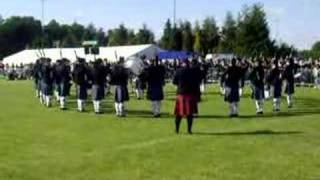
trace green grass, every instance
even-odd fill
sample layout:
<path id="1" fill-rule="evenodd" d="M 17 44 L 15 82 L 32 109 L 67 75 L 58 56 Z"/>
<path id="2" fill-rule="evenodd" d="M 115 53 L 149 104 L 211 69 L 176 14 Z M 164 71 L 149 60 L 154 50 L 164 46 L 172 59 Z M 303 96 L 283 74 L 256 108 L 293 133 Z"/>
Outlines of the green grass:
<path id="1" fill-rule="evenodd" d="M 137 101 L 133 97 L 128 106 L 129 110 L 128 118 L 118 120 L 114 115 L 112 97 L 108 97 L 105 107 L 106 114 L 96 117 L 92 112 L 86 113 L 76 113 L 74 100 L 70 105 L 71 109 L 63 113 L 56 107 L 48 109 L 39 104 L 32 89 L 32 83 L 27 81 L 17 82 L 0 81 L 0 179 L 29 180 L 118 180 L 166 179 L 197 180 L 208 179 L 275 180 L 290 179 L 303 180 L 315 180 L 320 178 L 320 92 L 313 89 L 297 89 L 295 109 L 289 110 L 283 106 L 283 112 L 278 115 L 271 113 L 271 102 L 267 102 L 265 116 L 257 118 L 255 114 L 254 102 L 247 96 L 241 100 L 241 117 L 233 120 L 228 119 L 228 105 L 223 102 L 223 98 L 217 94 L 217 87 L 210 87 L 210 91 L 205 95 L 200 107 L 201 117 L 195 122 L 194 129 L 195 134 L 191 136 L 186 134 L 178 135 L 173 134 L 173 119 L 172 114 L 175 94 L 173 89 L 169 88 L 167 99 L 163 104 L 164 117 L 159 120 L 152 119 L 149 110 L 151 104 L 147 101 Z M 185 121 L 181 130 L 185 133 L 186 126 Z"/>

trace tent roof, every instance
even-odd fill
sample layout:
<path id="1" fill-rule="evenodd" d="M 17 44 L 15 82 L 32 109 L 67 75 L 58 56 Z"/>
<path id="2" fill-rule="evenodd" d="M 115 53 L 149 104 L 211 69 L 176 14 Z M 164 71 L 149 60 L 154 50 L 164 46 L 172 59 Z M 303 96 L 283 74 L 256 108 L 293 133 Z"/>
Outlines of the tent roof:
<path id="1" fill-rule="evenodd" d="M 154 57 L 160 49 L 155 45 L 150 44 L 146 44 L 147 45 L 124 46 L 104 47 L 100 47 L 100 54 L 95 57 L 98 58 L 108 59 L 109 62 L 117 62 L 118 58 L 122 56 L 126 59 L 130 57 L 135 57 L 133 56 L 139 57 L 144 55 L 148 58 Z M 72 62 L 76 61 L 75 51 L 78 57 L 86 58 L 89 61 L 94 59 L 94 55 L 85 55 L 84 48 L 52 48 L 50 49 L 43 49 L 45 56 L 49 58 L 54 62 L 59 59 L 61 59 L 61 53 L 63 58 L 67 58 Z M 15 54 L 9 56 L 4 58 L 3 61 L 4 64 L 28 64 L 33 63 L 39 58 L 40 54 L 39 50 L 35 49 L 30 50 L 24 50 Z"/>
<path id="2" fill-rule="evenodd" d="M 187 51 L 161 51 L 163 52 L 159 52 L 158 55 L 159 59 L 178 59 L 180 60 L 187 59 L 193 56 L 193 53 L 185 52 Z"/>

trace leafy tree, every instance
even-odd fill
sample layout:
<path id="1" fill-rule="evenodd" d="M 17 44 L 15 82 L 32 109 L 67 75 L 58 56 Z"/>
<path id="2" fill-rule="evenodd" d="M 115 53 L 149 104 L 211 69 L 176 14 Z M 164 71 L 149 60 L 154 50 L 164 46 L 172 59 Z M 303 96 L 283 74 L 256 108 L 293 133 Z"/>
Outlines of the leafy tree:
<path id="1" fill-rule="evenodd" d="M 186 51 L 192 52 L 193 50 L 194 36 L 192 30 L 192 26 L 190 22 L 188 21 L 183 22 L 180 26 L 181 26 L 182 34 L 182 48 L 185 52 Z"/>
<path id="2" fill-rule="evenodd" d="M 231 13 L 232 12 L 228 12 L 226 18 L 226 19 L 222 28 L 219 47 L 219 51 L 223 53 L 235 53 L 236 39 L 237 30 L 237 26 L 236 22 L 233 17 Z"/>
<path id="3" fill-rule="evenodd" d="M 146 24 L 143 24 L 143 27 L 140 29 L 138 31 L 135 38 L 136 38 L 135 42 L 138 44 L 150 44 L 154 43 L 154 36 L 153 32 L 149 29 L 148 28 Z"/>
<path id="4" fill-rule="evenodd" d="M 110 46 L 123 45 L 127 45 L 128 43 L 128 30 L 122 23 L 118 28 L 111 30 L 109 30 L 108 34 L 109 38 L 109 42 L 108 45 Z"/>
<path id="5" fill-rule="evenodd" d="M 180 27 L 175 27 L 173 28 L 172 37 L 172 50 L 180 51 L 182 50 L 183 42 L 182 44 L 183 38 L 183 36 L 182 31 Z"/>
<path id="6" fill-rule="evenodd" d="M 213 52 L 218 47 L 219 41 L 219 28 L 217 27 L 215 19 L 212 17 L 207 17 L 204 21 L 202 27 L 202 35 L 204 42 L 204 53 L 206 54 L 210 52 Z"/>
<path id="7" fill-rule="evenodd" d="M 170 19 L 168 19 L 165 25 L 163 33 L 160 44 L 162 48 L 171 50 L 172 48 L 173 50 L 173 29 Z"/>
<path id="8" fill-rule="evenodd" d="M 34 39 L 41 37 L 42 31 L 41 25 L 40 21 L 36 20 L 32 17 L 19 17 L 16 16 L 9 18 L 4 21 L 3 22 L 0 27 L 0 59 L 4 58 L 3 57 L 8 55 L 22 50 L 26 48 L 31 46 Z"/>
<path id="9" fill-rule="evenodd" d="M 248 56 L 270 55 L 270 48 L 272 44 L 269 35 L 270 34 L 265 12 L 262 5 L 258 4 L 255 4 L 251 7 L 245 7 L 240 15 L 238 24 L 237 39 L 237 45 L 236 50 L 239 55 Z"/>
<path id="10" fill-rule="evenodd" d="M 193 47 L 194 51 L 195 52 L 199 54 L 202 54 L 203 56 L 204 50 L 204 42 L 201 29 L 199 24 L 200 23 L 196 22 L 194 30 L 195 37 L 194 38 L 194 43 Z"/>

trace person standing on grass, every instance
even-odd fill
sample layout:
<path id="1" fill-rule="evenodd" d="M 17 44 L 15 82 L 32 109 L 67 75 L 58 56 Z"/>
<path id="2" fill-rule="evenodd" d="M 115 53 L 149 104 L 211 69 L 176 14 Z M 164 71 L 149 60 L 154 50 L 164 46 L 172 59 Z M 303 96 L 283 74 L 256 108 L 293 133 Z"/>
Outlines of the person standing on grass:
<path id="1" fill-rule="evenodd" d="M 42 76 L 41 81 L 42 93 L 44 101 L 45 106 L 47 107 L 51 107 L 51 98 L 53 94 L 53 79 L 54 81 L 53 73 L 53 69 L 51 65 L 51 59 L 47 58 L 46 58 L 41 68 L 41 72 Z"/>
<path id="2" fill-rule="evenodd" d="M 249 76 L 253 89 L 253 97 L 255 100 L 256 107 L 257 111 L 258 116 L 259 115 L 263 114 L 264 109 L 263 108 L 264 104 L 264 100 L 265 96 L 264 97 L 265 77 L 265 73 L 262 60 L 261 61 L 260 59 L 256 61 L 252 71 Z"/>
<path id="3" fill-rule="evenodd" d="M 112 71 L 111 72 L 111 80 L 110 84 L 115 86 L 115 105 L 116 115 L 119 117 L 124 117 L 126 116 L 125 109 L 125 104 L 123 104 L 127 101 L 129 101 L 129 94 L 127 84 L 128 86 L 129 73 L 128 68 L 127 70 L 124 66 L 124 58 L 122 57 L 120 57 L 119 63 L 113 67 Z"/>
<path id="4" fill-rule="evenodd" d="M 152 111 L 155 118 L 159 118 L 161 115 L 161 102 L 164 98 L 164 95 L 163 88 L 165 84 L 165 67 L 159 63 L 159 59 L 156 57 L 157 58 L 151 61 L 151 65 L 146 69 L 146 73 L 147 91 L 147 97 L 152 103 Z"/>
<path id="5" fill-rule="evenodd" d="M 61 110 L 65 110 L 66 108 L 66 104 L 67 98 L 70 94 L 71 80 L 71 68 L 67 59 L 62 59 L 61 58 L 60 63 L 57 64 L 55 68 L 55 80 L 58 92 L 58 98 Z"/>
<path id="6" fill-rule="evenodd" d="M 173 84 L 177 86 L 177 96 L 175 106 L 175 132 L 178 133 L 180 132 L 180 126 L 182 118 L 185 117 L 187 118 L 188 129 L 188 133 L 192 135 L 192 130 L 194 115 L 198 113 L 198 98 L 199 86 L 201 83 L 201 78 L 196 76 L 193 71 L 188 60 L 184 60 L 181 65 L 181 66 L 176 72 L 173 79 Z"/>
<path id="7" fill-rule="evenodd" d="M 143 99 L 144 93 L 146 88 L 146 84 L 145 79 L 146 79 L 145 74 L 145 72 L 143 71 L 139 73 L 134 80 L 135 84 L 135 88 L 137 99 L 139 100 Z"/>
<path id="8" fill-rule="evenodd" d="M 93 102 L 94 110 L 96 114 L 100 114 L 101 112 L 101 102 L 105 97 L 105 88 L 106 84 L 107 76 L 108 71 L 107 71 L 106 67 L 101 59 L 97 59 L 93 64 L 92 73 L 92 98 Z"/>
<path id="9" fill-rule="evenodd" d="M 225 101 L 228 102 L 229 102 L 230 108 L 230 116 L 231 118 L 236 117 L 238 117 L 238 109 L 240 98 L 239 90 L 240 86 L 240 81 L 242 77 L 242 69 L 237 65 L 237 61 L 236 59 L 232 59 L 231 61 L 231 65 L 228 67 L 223 76 L 223 77 L 225 84 Z"/>
<path id="10" fill-rule="evenodd" d="M 40 78 L 41 74 L 40 76 L 41 70 L 41 61 L 39 58 L 34 65 L 32 71 L 32 73 L 34 81 L 35 88 L 36 92 L 36 97 L 40 99 L 42 99 L 41 96 L 42 96 L 41 89 L 41 80 Z"/>
<path id="11" fill-rule="evenodd" d="M 75 65 L 74 66 L 72 75 L 74 83 L 75 83 L 76 87 L 77 104 L 79 113 L 80 112 L 84 112 L 85 110 L 85 101 L 86 101 L 88 96 L 87 91 L 90 79 L 90 73 L 89 68 L 85 61 L 85 59 L 79 57 Z"/>
<path id="12" fill-rule="evenodd" d="M 295 71 L 295 64 L 293 58 L 290 58 L 286 63 L 286 65 L 283 74 L 283 78 L 285 82 L 285 92 L 287 95 L 287 100 L 288 108 L 292 108 L 293 106 L 293 96 L 295 92 L 295 79 L 294 77 L 296 72 Z"/>
<path id="13" fill-rule="evenodd" d="M 272 90 L 271 92 L 273 96 L 273 102 L 274 112 L 279 112 L 280 110 L 281 101 L 282 91 L 282 81 L 283 79 L 281 69 L 280 69 L 278 60 L 275 60 L 273 63 L 272 68 L 269 75 L 268 79 L 268 83 L 270 84 Z"/>
<path id="14" fill-rule="evenodd" d="M 196 85 L 197 89 L 198 90 L 196 94 L 197 100 L 197 104 L 199 104 L 200 103 L 202 99 L 201 97 L 203 92 L 205 91 L 201 91 L 201 86 L 203 85 L 206 74 L 201 67 L 201 64 L 196 60 L 198 59 L 193 59 L 191 63 L 191 67 L 193 76 L 198 79 L 196 81 L 200 83 Z M 194 117 L 196 117 L 198 116 L 198 112 L 197 111 L 194 115 Z"/>

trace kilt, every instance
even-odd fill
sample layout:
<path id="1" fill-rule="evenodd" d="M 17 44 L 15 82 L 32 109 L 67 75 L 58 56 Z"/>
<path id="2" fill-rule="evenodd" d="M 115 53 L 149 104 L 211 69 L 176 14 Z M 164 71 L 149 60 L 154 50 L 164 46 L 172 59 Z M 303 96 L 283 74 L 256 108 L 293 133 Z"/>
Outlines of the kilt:
<path id="1" fill-rule="evenodd" d="M 68 96 L 70 95 L 70 91 L 71 85 L 69 82 L 62 82 L 58 84 L 57 83 L 57 88 L 59 95 L 59 96 L 66 97 L 64 96 Z"/>
<path id="2" fill-rule="evenodd" d="M 100 101 L 100 100 L 104 99 L 105 95 L 105 89 L 103 85 L 92 85 L 92 99 L 96 101 Z"/>
<path id="3" fill-rule="evenodd" d="M 129 95 L 127 86 L 116 85 L 115 88 L 115 102 L 118 103 L 122 103 L 126 101 L 129 101 Z"/>
<path id="4" fill-rule="evenodd" d="M 138 78 L 135 82 L 135 85 L 136 89 L 142 90 L 146 89 L 146 84 L 142 81 L 139 79 Z"/>
<path id="5" fill-rule="evenodd" d="M 44 95 L 49 96 L 53 95 L 53 88 L 52 84 L 48 83 L 42 81 L 41 84 L 41 90 Z"/>
<path id="6" fill-rule="evenodd" d="M 41 91 L 41 83 L 39 79 L 35 79 L 34 82 L 34 87 L 37 91 Z"/>
<path id="7" fill-rule="evenodd" d="M 265 97 L 264 87 L 262 86 L 263 87 L 255 86 L 253 88 L 253 98 L 256 100 L 263 100 Z"/>
<path id="8" fill-rule="evenodd" d="M 77 99 L 84 100 L 86 100 L 88 96 L 87 91 L 87 86 L 83 84 L 81 85 L 77 85 L 76 87 L 76 91 Z"/>
<path id="9" fill-rule="evenodd" d="M 237 102 L 241 101 L 240 100 L 239 89 L 238 85 L 237 87 L 225 87 L 225 101 L 228 102 L 232 103 Z"/>
<path id="10" fill-rule="evenodd" d="M 282 89 L 281 85 L 275 85 L 271 87 L 272 91 L 271 89 L 272 97 L 275 98 L 281 98 L 282 94 Z"/>
<path id="11" fill-rule="evenodd" d="M 175 116 L 185 117 L 189 116 L 193 116 L 193 115 L 198 113 L 198 103 L 197 99 L 198 99 L 196 95 L 186 94 L 182 94 L 184 95 L 177 95 L 175 106 L 175 110 L 174 112 Z"/>
<path id="12" fill-rule="evenodd" d="M 295 93 L 295 90 L 294 83 L 290 82 L 292 83 L 286 82 L 285 91 L 286 94 L 291 95 Z"/>
<path id="13" fill-rule="evenodd" d="M 163 86 L 161 85 L 150 85 L 152 86 L 148 86 L 147 93 L 147 99 L 151 100 L 152 101 L 162 101 L 164 99 Z"/>

